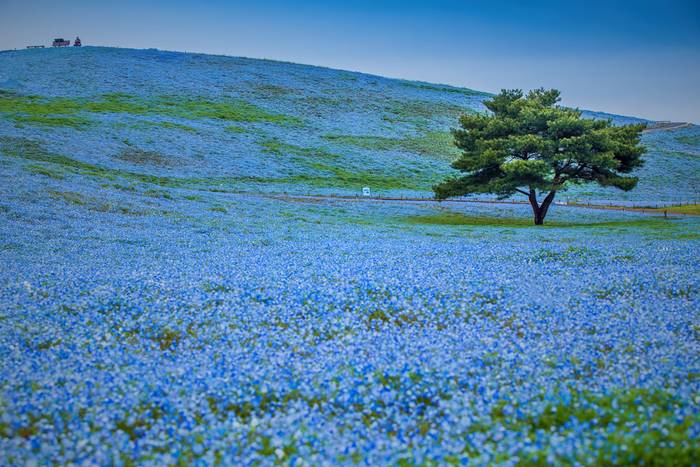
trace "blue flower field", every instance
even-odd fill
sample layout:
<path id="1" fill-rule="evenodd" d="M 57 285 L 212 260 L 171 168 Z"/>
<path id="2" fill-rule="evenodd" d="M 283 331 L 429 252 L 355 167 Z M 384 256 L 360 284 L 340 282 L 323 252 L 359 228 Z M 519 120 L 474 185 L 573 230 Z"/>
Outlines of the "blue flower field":
<path id="1" fill-rule="evenodd" d="M 358 195 L 363 185 L 382 195 L 429 197 L 430 187 L 450 173 L 449 162 L 456 155 L 448 131 L 461 113 L 481 111 L 486 94 L 466 89 L 272 61 L 155 51 L 88 47 L 0 53 L 0 465 L 165 465 L 274 465 L 619 464 L 698 465 L 700 448 L 700 217 L 554 206 L 545 227 L 533 227 L 529 205 L 348 199 L 307 195 Z M 626 193 L 590 186 L 573 187 L 565 198 L 640 205 L 698 200 L 700 170 L 700 127 L 689 125 L 678 129 L 648 131 L 643 137 L 648 149 L 638 189 Z M 620 124 L 637 120 L 614 116 Z"/>

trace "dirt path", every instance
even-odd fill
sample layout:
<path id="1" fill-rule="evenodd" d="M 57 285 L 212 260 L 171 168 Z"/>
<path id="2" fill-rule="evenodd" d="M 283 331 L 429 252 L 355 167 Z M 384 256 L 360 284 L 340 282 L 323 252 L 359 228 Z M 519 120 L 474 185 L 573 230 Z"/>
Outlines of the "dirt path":
<path id="1" fill-rule="evenodd" d="M 670 131 L 678 129 L 685 128 L 691 126 L 691 124 L 687 122 L 656 122 L 648 127 L 648 128 L 644 130 L 645 132 L 658 131 Z"/>
<path id="2" fill-rule="evenodd" d="M 525 201 L 516 201 L 473 199 L 461 199 L 437 200 L 430 198 L 388 197 L 369 197 L 342 195 L 303 195 L 281 194 L 263 194 L 262 196 L 278 199 L 297 200 L 334 200 L 354 202 L 413 202 L 441 204 L 466 203 L 481 204 L 514 205 L 530 205 Z M 655 214 L 661 216 L 693 216 L 697 214 L 673 212 L 671 206 L 667 209 L 661 208 L 648 208 L 632 207 L 616 205 L 606 205 L 571 203 L 555 203 L 556 206 L 566 208 L 578 208 L 613 211 L 634 212 L 646 214 Z"/>

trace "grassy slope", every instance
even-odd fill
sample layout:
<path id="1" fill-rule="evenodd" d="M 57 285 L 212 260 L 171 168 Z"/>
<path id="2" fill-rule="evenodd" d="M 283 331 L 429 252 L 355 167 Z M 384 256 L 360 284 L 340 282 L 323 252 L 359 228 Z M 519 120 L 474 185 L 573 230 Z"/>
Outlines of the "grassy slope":
<path id="1" fill-rule="evenodd" d="M 488 95 L 470 90 L 273 61 L 165 52 L 102 48 L 17 51 L 0 56 L 0 152 L 31 173 L 57 178 L 69 173 L 169 186 L 195 186 L 199 189 L 278 192 L 353 193 L 368 185 L 377 193 L 430 195 L 430 186 L 452 172 L 448 164 L 457 154 L 448 131 L 462 113 L 483 110 L 481 102 Z M 643 202 L 685 200 L 695 197 L 694 175 L 700 170 L 697 126 L 671 132 L 653 132 L 644 137 L 651 150 L 639 189 L 628 194 L 590 187 L 575 187 L 568 195 L 572 197 Z M 630 119 L 613 116 L 623 124 Z"/>

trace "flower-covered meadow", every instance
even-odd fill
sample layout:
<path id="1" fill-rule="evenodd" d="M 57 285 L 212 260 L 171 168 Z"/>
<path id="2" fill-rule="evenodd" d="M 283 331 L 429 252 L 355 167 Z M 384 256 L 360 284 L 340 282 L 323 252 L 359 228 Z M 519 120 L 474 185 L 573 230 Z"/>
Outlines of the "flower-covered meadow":
<path id="1" fill-rule="evenodd" d="M 430 155 L 455 106 L 478 109 L 479 93 L 289 64 L 158 52 L 85 48 L 0 54 L 0 252 L 0 464 L 294 464 L 605 464 L 646 463 L 692 465 L 700 456 L 700 219 L 554 206 L 548 227 L 531 228 L 529 207 L 517 205 L 317 199 L 305 193 L 353 193 L 369 179 L 389 193 L 425 193 L 434 178 L 444 176 L 449 153 Z M 688 161 L 674 188 L 692 187 L 697 173 L 697 129 L 648 133 L 651 146 Z M 629 194 L 651 202 L 673 191 L 663 182 Z M 433 99 L 442 114 L 426 114 L 425 99 Z M 49 58 L 55 66 L 38 67 Z"/>

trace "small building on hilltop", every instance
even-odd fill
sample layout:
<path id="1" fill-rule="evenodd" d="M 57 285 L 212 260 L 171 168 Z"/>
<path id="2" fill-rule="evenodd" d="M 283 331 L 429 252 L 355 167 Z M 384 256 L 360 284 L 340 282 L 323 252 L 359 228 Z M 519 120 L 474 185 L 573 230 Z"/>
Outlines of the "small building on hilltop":
<path id="1" fill-rule="evenodd" d="M 53 47 L 65 47 L 70 45 L 70 41 L 69 40 L 65 40 L 62 38 L 55 38 L 52 44 Z"/>

